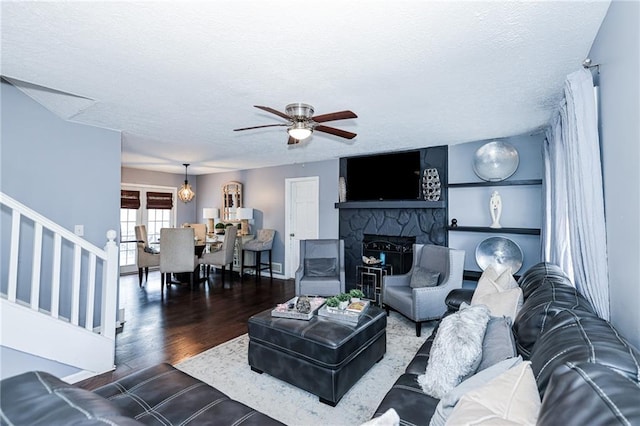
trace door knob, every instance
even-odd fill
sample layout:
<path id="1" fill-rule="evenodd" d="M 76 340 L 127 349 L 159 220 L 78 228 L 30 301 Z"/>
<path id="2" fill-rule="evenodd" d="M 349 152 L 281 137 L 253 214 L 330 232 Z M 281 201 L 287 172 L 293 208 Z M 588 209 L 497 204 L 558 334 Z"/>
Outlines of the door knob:
<path id="1" fill-rule="evenodd" d="M 293 237 L 295 237 L 295 235 L 296 234 L 292 233 L 288 236 Z"/>

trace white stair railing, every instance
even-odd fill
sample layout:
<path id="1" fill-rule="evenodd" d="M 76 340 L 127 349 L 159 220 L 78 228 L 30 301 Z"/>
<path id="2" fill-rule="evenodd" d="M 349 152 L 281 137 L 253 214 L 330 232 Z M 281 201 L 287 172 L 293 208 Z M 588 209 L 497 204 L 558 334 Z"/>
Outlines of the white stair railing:
<path id="1" fill-rule="evenodd" d="M 98 373 L 114 368 L 118 273 L 118 247 L 115 241 L 116 231 L 107 231 L 107 243 L 104 249 L 97 247 L 5 194 L 0 192 L 0 203 L 3 207 L 3 221 L 10 221 L 11 234 L 2 238 L 1 262 L 7 271 L 2 273 L 2 329 L 0 344 L 11 348 Z M 45 300 L 42 295 L 51 295 Z"/>

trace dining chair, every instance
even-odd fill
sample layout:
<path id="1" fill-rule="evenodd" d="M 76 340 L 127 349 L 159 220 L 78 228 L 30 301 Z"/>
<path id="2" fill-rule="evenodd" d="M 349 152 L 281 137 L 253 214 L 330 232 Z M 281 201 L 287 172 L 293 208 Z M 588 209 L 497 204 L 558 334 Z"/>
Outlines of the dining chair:
<path id="1" fill-rule="evenodd" d="M 186 223 L 182 226 L 185 227 L 189 227 L 194 229 L 195 237 L 196 238 L 198 242 L 204 242 L 206 239 L 207 230 L 206 228 L 206 224 L 194 223 Z"/>
<path id="2" fill-rule="evenodd" d="M 143 271 L 144 271 L 145 281 L 148 281 L 148 275 L 149 267 L 158 267 L 160 263 L 160 258 L 159 254 L 149 247 L 147 230 L 145 225 L 136 225 L 134 229 L 137 242 L 136 245 L 136 264 L 138 268 L 139 282 L 139 286 L 142 286 Z"/>
<path id="3" fill-rule="evenodd" d="M 256 238 L 243 243 L 241 257 L 241 281 L 243 278 L 245 269 L 251 269 L 255 271 L 256 281 L 259 280 L 261 271 L 264 270 L 269 269 L 271 282 L 273 278 L 272 269 L 272 249 L 276 230 L 272 229 L 261 229 L 257 231 Z M 253 252 L 255 255 L 255 261 L 253 265 L 245 265 L 245 251 Z M 268 252 L 268 263 L 261 262 L 261 254 L 264 250 Z"/>
<path id="4" fill-rule="evenodd" d="M 222 280 L 224 283 L 225 270 L 227 265 L 229 265 L 229 275 L 232 279 L 233 270 L 234 252 L 236 243 L 237 227 L 229 227 L 226 231 L 224 239 L 221 247 L 211 252 L 202 254 L 199 260 L 200 265 L 205 265 L 207 278 L 209 277 L 211 265 L 222 269 Z"/>
<path id="5" fill-rule="evenodd" d="M 193 228 L 162 228 L 160 231 L 160 261 L 161 283 L 161 289 L 164 289 L 165 279 L 167 277 L 167 285 L 179 283 L 170 279 L 170 274 L 186 273 L 190 273 L 190 285 L 193 289 L 195 271 L 199 268 L 198 258 L 195 254 L 195 236 Z"/>

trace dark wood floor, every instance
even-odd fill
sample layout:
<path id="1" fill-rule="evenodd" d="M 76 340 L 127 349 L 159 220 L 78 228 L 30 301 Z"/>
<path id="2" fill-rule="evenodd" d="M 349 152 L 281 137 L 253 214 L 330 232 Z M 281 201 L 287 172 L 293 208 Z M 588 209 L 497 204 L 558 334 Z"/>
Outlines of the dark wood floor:
<path id="1" fill-rule="evenodd" d="M 191 291 L 188 285 L 173 286 L 162 295 L 160 289 L 160 272 L 150 272 L 148 282 L 139 287 L 137 274 L 122 276 L 120 282 L 120 306 L 125 308 L 125 323 L 121 332 L 116 335 L 116 370 L 78 383 L 80 387 L 91 390 L 122 377 L 134 371 L 162 362 L 174 364 L 247 332 L 247 320 L 251 316 L 294 297 L 294 282 L 274 279 L 272 284 L 267 276 L 257 283 L 254 276 L 246 276 L 242 283 L 237 273 L 230 281 L 227 270 L 226 281 L 223 286 L 220 274 L 211 274 L 208 281 L 202 283 Z"/>

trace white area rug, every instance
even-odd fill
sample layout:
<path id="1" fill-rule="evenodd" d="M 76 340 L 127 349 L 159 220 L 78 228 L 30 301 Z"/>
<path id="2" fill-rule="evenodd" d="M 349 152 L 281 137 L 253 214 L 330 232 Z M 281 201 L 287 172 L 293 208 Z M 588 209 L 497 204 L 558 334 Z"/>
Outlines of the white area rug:
<path id="1" fill-rule="evenodd" d="M 402 373 L 421 345 L 431 333 L 432 328 L 424 324 L 421 338 L 415 337 L 415 324 L 394 311 L 390 313 L 387 325 L 387 350 L 384 358 L 365 374 L 350 390 L 334 408 L 320 402 L 316 396 L 270 376 L 266 373 L 261 374 L 251 371 L 247 361 L 248 335 L 246 334 L 204 352 L 176 365 L 177 368 L 219 389 L 233 399 L 240 401 L 286 424 L 307 426 L 320 425 L 358 425 L 370 419 L 377 407 L 393 384 Z"/>

